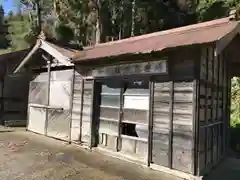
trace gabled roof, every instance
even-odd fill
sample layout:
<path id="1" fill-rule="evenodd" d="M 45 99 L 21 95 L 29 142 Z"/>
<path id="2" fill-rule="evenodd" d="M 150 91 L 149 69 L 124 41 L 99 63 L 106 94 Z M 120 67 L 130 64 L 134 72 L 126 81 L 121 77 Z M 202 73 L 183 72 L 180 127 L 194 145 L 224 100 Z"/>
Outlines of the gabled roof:
<path id="1" fill-rule="evenodd" d="M 28 53 L 22 61 L 20 65 L 15 69 L 14 73 L 18 72 L 30 59 L 33 54 L 39 49 L 42 49 L 48 53 L 52 56 L 58 61 L 62 64 L 66 66 L 73 66 L 71 59 L 72 55 L 78 52 L 78 50 L 73 49 L 65 47 L 60 46 L 46 41 L 42 39 L 38 39 L 37 42 L 30 52 Z"/>
<path id="2" fill-rule="evenodd" d="M 239 32 L 239 21 L 231 20 L 229 16 L 225 18 L 219 19 L 187 26 L 182 27 L 139 36 L 133 37 L 126 39 L 105 43 L 99 44 L 91 47 L 87 47 L 82 51 L 75 54 L 73 58 L 73 63 L 79 63 L 84 61 L 101 59 L 109 57 L 114 57 L 122 55 L 133 54 L 145 54 L 153 52 L 157 52 L 162 51 L 169 48 L 198 44 L 213 43 L 217 43 L 217 53 L 221 51 Z"/>

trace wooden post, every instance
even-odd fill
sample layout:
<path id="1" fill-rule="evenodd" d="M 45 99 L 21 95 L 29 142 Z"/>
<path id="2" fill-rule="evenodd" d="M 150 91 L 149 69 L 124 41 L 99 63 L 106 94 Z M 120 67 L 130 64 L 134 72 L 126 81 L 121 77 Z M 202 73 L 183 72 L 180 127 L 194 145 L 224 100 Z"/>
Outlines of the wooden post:
<path id="1" fill-rule="evenodd" d="M 81 86 L 81 99 L 80 114 L 80 120 L 79 118 L 80 122 L 80 132 L 79 139 L 81 143 L 82 141 L 82 124 L 83 110 L 83 102 L 84 98 L 83 100 L 84 96 L 84 81 L 82 78 L 81 83 L 82 83 Z"/>
<path id="2" fill-rule="evenodd" d="M 229 62 L 225 63 L 227 64 L 226 67 L 227 71 L 226 69 L 227 73 L 226 71 L 227 79 L 227 103 L 226 101 L 227 105 L 227 109 L 226 112 L 227 116 L 226 121 L 227 119 L 227 142 L 226 147 L 229 148 L 230 146 L 230 116 L 231 100 L 231 78 L 230 74 L 231 72 L 229 70 Z"/>
<path id="3" fill-rule="evenodd" d="M 215 93 L 215 84 L 214 80 L 215 74 L 215 69 L 214 71 L 215 65 L 214 60 L 215 60 L 213 48 L 211 47 L 210 46 L 211 50 L 211 59 L 209 59 L 213 62 L 211 62 L 212 66 L 212 71 L 211 75 L 212 73 L 211 84 L 211 123 L 214 123 L 215 119 L 214 118 L 214 109 Z M 213 132 L 214 126 L 211 126 L 210 129 L 211 133 L 211 137 L 209 137 L 211 141 L 211 165 L 213 165 L 213 144 L 214 146 L 213 139 Z"/>
<path id="4" fill-rule="evenodd" d="M 199 166 L 198 167 L 199 161 L 199 135 L 200 121 L 199 117 L 200 103 L 200 77 L 201 69 L 202 61 L 201 63 L 202 57 L 202 51 L 200 51 L 200 58 L 195 60 L 194 73 L 195 79 L 193 82 L 193 98 L 192 102 L 193 102 L 192 106 L 193 106 L 192 110 L 193 122 L 192 127 L 193 125 L 193 129 L 192 148 L 192 173 L 193 175 L 197 175 Z M 204 61 L 206 62 L 205 59 Z"/>
<path id="5" fill-rule="evenodd" d="M 152 135 L 153 131 L 153 110 L 154 94 L 154 82 L 150 80 L 149 85 L 149 91 L 150 89 L 149 97 L 149 114 L 148 119 L 149 117 L 148 126 L 148 154 L 147 165 L 150 166 L 150 164 L 152 161 L 152 141 L 153 133 Z"/>
<path id="6" fill-rule="evenodd" d="M 49 60 L 47 60 L 47 71 L 48 75 L 47 90 L 47 104 L 45 105 L 49 106 L 50 98 L 50 90 L 51 76 L 51 61 Z M 45 135 L 47 135 L 48 118 L 48 108 L 44 109 L 46 110 L 45 127 Z"/>
<path id="7" fill-rule="evenodd" d="M 220 100 L 219 102 L 219 95 L 220 91 L 219 93 L 220 88 L 219 84 L 220 84 L 219 78 L 220 72 L 219 74 L 220 70 L 219 72 L 220 62 L 220 56 L 219 54 L 216 58 L 217 62 L 217 78 L 216 76 L 217 80 L 216 82 L 217 86 L 216 85 L 217 89 L 217 102 L 216 109 L 217 107 L 216 112 L 216 117 L 218 122 L 219 120 L 219 106 L 220 108 L 219 104 Z M 220 157 L 219 141 L 220 135 L 220 128 L 221 124 L 220 123 L 217 127 L 217 162 L 219 161 Z"/>
<path id="8" fill-rule="evenodd" d="M 206 50 L 206 74 L 205 89 L 206 93 L 205 100 L 206 105 L 205 103 L 206 108 L 205 106 L 206 109 L 205 114 L 205 125 L 209 124 L 208 123 L 208 111 L 210 107 L 208 105 L 208 88 L 210 83 L 208 83 L 209 75 L 209 51 L 207 47 Z M 204 147 L 205 155 L 205 170 L 207 166 L 207 156 L 208 140 L 207 142 L 208 132 L 206 127 L 205 129 L 205 140 L 204 144 L 205 143 Z"/>
<path id="9" fill-rule="evenodd" d="M 134 36 L 135 32 L 135 18 L 136 4 L 136 0 L 132 0 L 132 21 L 131 32 L 131 36 Z"/>
<path id="10" fill-rule="evenodd" d="M 197 174 L 198 155 L 199 135 L 199 80 L 197 80 L 195 79 L 193 83 L 193 117 L 193 138 L 192 143 L 193 141 L 192 156 L 192 174 L 195 175 Z"/>
<path id="11" fill-rule="evenodd" d="M 71 83 L 71 90 L 69 106 L 70 108 L 69 107 L 70 112 L 70 116 L 71 116 L 69 124 L 69 143 L 71 142 L 71 138 L 72 126 L 72 117 L 73 105 L 74 91 L 75 74 L 75 68 L 73 68 L 72 78 Z"/>
<path id="12" fill-rule="evenodd" d="M 95 118 L 94 114 L 95 114 L 93 109 L 95 108 L 95 99 L 96 99 L 95 95 L 96 87 L 95 89 L 96 82 L 93 78 L 92 83 L 92 96 L 91 94 L 92 98 L 90 113 L 91 114 L 90 121 L 90 150 L 93 146 L 93 141 L 94 143 L 93 139 L 93 137 L 94 139 L 93 134 L 95 135 L 95 133 L 93 131 L 93 122 Z"/>
<path id="13" fill-rule="evenodd" d="M 173 79 L 171 79 L 170 86 L 170 95 L 169 112 L 170 115 L 169 120 L 169 139 L 168 156 L 168 166 L 171 170 L 172 168 L 172 153 L 173 153 L 172 151 L 173 147 L 172 149 L 173 143 L 173 111 L 174 95 L 174 83 Z"/>
<path id="14" fill-rule="evenodd" d="M 117 147 L 117 151 L 120 151 L 121 147 L 120 148 L 121 144 L 121 134 L 122 124 L 123 112 L 123 108 L 122 110 L 123 106 L 123 103 L 124 99 L 122 98 L 124 98 L 123 94 L 125 90 L 125 86 L 124 84 L 124 88 L 121 88 L 120 93 L 120 97 L 119 112 L 118 127 L 118 136 Z"/>

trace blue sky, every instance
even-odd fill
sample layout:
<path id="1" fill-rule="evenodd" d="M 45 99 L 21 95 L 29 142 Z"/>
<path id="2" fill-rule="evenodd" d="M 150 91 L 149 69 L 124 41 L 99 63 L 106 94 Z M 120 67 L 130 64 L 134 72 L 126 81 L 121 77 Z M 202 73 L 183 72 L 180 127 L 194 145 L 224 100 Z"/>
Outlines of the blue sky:
<path id="1" fill-rule="evenodd" d="M 12 10 L 14 11 L 15 7 L 13 1 L 14 0 L 0 0 L 0 2 L 3 6 L 5 11 L 5 13 L 7 13 Z"/>

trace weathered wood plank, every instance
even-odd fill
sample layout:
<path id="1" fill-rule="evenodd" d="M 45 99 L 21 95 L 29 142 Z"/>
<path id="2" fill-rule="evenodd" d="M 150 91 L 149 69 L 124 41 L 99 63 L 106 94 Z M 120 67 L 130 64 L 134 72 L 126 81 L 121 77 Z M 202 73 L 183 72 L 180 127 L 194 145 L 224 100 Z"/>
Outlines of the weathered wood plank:
<path id="1" fill-rule="evenodd" d="M 117 136 L 111 135 L 104 133 L 99 133 L 99 145 L 104 147 L 105 148 L 110 149 L 114 151 L 116 151 L 118 138 Z"/>
<path id="2" fill-rule="evenodd" d="M 174 95 L 174 102 L 192 102 L 193 97 L 193 93 L 184 92 L 180 93 L 179 92 L 175 92 Z"/>
<path id="3" fill-rule="evenodd" d="M 198 148 L 200 152 L 204 152 L 205 148 L 206 135 L 205 137 L 206 133 L 205 132 L 205 128 L 200 128 L 199 131 L 199 148 Z"/>
<path id="4" fill-rule="evenodd" d="M 173 131 L 173 146 L 175 146 L 181 149 L 186 149 L 190 151 L 192 148 L 192 140 L 193 136 L 192 132 L 186 131 L 185 132 L 179 131 Z"/>
<path id="5" fill-rule="evenodd" d="M 172 166 L 174 169 L 186 172 L 191 173 L 192 167 L 191 168 L 192 164 L 192 151 L 188 149 L 179 148 L 178 146 L 173 145 L 173 159 Z"/>
<path id="6" fill-rule="evenodd" d="M 90 128 L 91 123 L 90 123 L 92 115 L 91 105 L 92 103 L 92 97 L 93 85 L 93 81 L 84 81 L 84 85 L 83 100 L 82 118 L 82 122 L 81 137 L 82 137 L 81 141 L 86 142 L 89 144 L 91 140 L 91 126 Z"/>
<path id="7" fill-rule="evenodd" d="M 105 121 L 101 119 L 100 120 L 99 129 L 99 133 L 104 133 L 109 135 L 113 135 L 117 136 L 118 134 L 118 122 L 114 121 L 116 122 L 112 121 Z"/>
<path id="8" fill-rule="evenodd" d="M 167 167 L 168 167 L 168 150 L 169 144 L 168 146 L 169 140 L 169 133 L 157 133 L 153 132 L 152 152 L 152 160 L 154 164 L 161 165 Z"/>
<path id="9" fill-rule="evenodd" d="M 174 101 L 173 109 L 173 113 L 180 114 L 192 114 L 192 112 L 193 104 L 191 103 L 175 102 Z"/>

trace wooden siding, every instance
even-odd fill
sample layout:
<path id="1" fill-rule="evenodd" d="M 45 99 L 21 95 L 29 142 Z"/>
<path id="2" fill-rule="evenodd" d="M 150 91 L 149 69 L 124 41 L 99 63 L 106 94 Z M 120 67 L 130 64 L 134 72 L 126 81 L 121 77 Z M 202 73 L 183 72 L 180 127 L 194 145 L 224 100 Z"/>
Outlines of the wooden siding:
<path id="1" fill-rule="evenodd" d="M 80 74 L 76 71 L 75 70 L 74 84 L 72 108 L 72 115 L 71 136 L 71 140 L 74 141 L 80 142 L 81 140 L 81 124 L 82 100 L 82 94 L 83 80 Z"/>
<path id="2" fill-rule="evenodd" d="M 192 152 L 192 137 L 193 133 L 192 126 L 193 116 L 192 112 L 193 88 L 193 82 L 156 82 L 154 84 L 153 111 L 153 123 L 152 162 L 155 164 L 164 166 L 168 167 L 170 166 L 174 169 L 183 171 L 187 172 L 191 172 Z M 171 84 L 173 83 L 173 97 L 171 97 Z M 169 158 L 169 149 L 171 149 L 172 156 L 171 161 Z M 172 143 L 170 138 L 172 133 Z M 170 103 L 172 98 L 173 102 L 174 103 Z M 172 119 L 172 127 L 170 126 Z M 171 108 L 173 113 L 171 115 Z"/>
<path id="3" fill-rule="evenodd" d="M 173 169 L 175 169 L 191 173 L 192 167 L 192 151 L 193 143 L 192 145 L 193 133 L 193 97 L 194 83 L 192 82 L 174 82 L 174 86 L 173 109 L 173 131 L 172 146 L 173 160 L 172 165 Z"/>
<path id="4" fill-rule="evenodd" d="M 88 81 L 83 79 L 81 75 L 78 71 L 75 71 L 74 79 L 73 92 L 72 110 L 71 125 L 71 141 L 77 142 L 78 143 L 82 143 L 86 144 L 90 146 L 91 140 L 91 132 L 92 108 L 92 104 L 93 96 L 92 98 L 93 86 L 93 82 L 92 80 Z"/>
<path id="5" fill-rule="evenodd" d="M 227 138 L 225 137 L 226 131 L 226 116 L 224 116 L 228 107 L 226 102 L 228 98 L 227 91 L 227 86 L 229 85 L 228 81 L 227 83 L 228 75 L 227 71 L 228 65 L 226 61 L 224 61 L 224 54 L 222 53 L 216 57 L 214 54 L 214 47 L 206 46 L 202 48 L 202 54 L 200 64 L 200 79 L 199 90 L 200 94 L 199 105 L 199 115 L 198 119 L 199 123 L 199 130 L 198 157 L 198 174 L 201 175 L 205 174 L 208 171 L 215 165 L 219 163 L 220 159 L 224 156 L 226 145 L 224 141 Z"/>
<path id="6" fill-rule="evenodd" d="M 92 114 L 92 110 L 93 92 L 93 81 L 91 80 L 84 80 L 83 97 L 83 104 L 81 122 L 82 123 L 81 130 L 81 140 L 82 142 L 86 142 L 89 146 L 91 142 L 91 126 Z"/>

